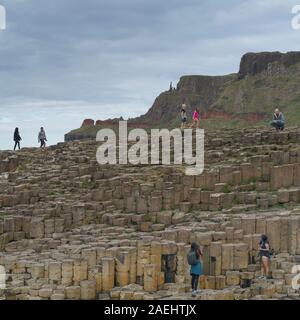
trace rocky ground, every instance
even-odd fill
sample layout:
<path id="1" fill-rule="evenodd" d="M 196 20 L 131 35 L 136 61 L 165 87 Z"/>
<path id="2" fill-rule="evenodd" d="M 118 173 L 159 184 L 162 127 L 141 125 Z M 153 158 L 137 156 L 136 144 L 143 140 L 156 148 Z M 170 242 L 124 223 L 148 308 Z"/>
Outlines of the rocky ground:
<path id="1" fill-rule="evenodd" d="M 44 149 L 23 149 L 17 152 L 0 152 L 0 263 L 6 270 L 6 290 L 0 290 L 0 298 L 13 300 L 58 299 L 171 299 L 178 300 L 191 299 L 189 267 L 186 260 L 186 254 L 192 241 L 197 241 L 203 248 L 204 275 L 200 280 L 200 291 L 195 299 L 207 300 L 226 299 L 299 299 L 299 293 L 291 284 L 296 275 L 291 269 L 300 262 L 300 129 L 296 127 L 279 133 L 260 129 L 228 130 L 212 132 L 206 135 L 205 171 L 200 177 L 185 176 L 183 168 L 172 166 L 100 166 L 96 160 L 97 143 L 91 140 L 63 143 Z M 259 279 L 260 267 L 257 257 L 257 244 L 262 233 L 268 234 L 276 255 L 271 260 L 271 279 Z"/>

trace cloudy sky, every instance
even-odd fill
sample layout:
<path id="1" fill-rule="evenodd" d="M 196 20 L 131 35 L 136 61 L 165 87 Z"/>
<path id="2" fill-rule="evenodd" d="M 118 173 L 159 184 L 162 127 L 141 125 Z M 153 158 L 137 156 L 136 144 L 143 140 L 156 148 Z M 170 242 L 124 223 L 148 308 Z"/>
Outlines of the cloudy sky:
<path id="1" fill-rule="evenodd" d="M 7 29 L 0 32 L 0 149 L 11 148 L 12 133 L 15 126 L 20 127 L 24 146 L 36 145 L 38 128 L 42 125 L 46 127 L 50 144 L 62 141 L 64 133 L 79 126 L 84 118 L 102 119 L 115 116 L 132 117 L 145 113 L 159 93 L 168 88 L 170 81 L 176 84 L 182 75 L 193 74 L 221 75 L 238 71 L 241 54 L 251 51 L 287 51 L 300 50 L 300 30 L 293 30 L 291 26 L 292 8 L 300 0 L 114 0 L 0 0 L 7 12 Z"/>

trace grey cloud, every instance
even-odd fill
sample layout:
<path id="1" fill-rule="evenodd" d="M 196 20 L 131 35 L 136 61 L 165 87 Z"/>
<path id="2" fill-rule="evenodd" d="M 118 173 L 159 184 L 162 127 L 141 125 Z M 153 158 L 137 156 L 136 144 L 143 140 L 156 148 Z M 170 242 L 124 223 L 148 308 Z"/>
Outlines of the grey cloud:
<path id="1" fill-rule="evenodd" d="M 291 7 L 298 1 L 282 0 L 235 0 L 225 1 L 173 0 L 169 1 L 153 0 L 87 0 L 83 1 L 65 0 L 2 0 L 7 9 L 8 29 L 0 35 L 0 81 L 1 89 L 0 100 L 5 98 L 22 97 L 29 101 L 33 99 L 84 101 L 97 104 L 141 103 L 141 109 L 145 111 L 157 93 L 167 87 L 170 80 L 176 81 L 182 74 L 218 74 L 234 72 L 238 69 L 240 56 L 247 51 L 272 50 L 298 50 L 299 34 L 290 29 Z"/>

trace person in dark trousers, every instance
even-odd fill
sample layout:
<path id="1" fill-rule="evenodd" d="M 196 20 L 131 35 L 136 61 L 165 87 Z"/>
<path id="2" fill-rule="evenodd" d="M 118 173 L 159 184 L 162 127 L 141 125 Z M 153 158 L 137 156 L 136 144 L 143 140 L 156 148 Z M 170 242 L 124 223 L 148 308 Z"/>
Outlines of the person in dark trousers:
<path id="1" fill-rule="evenodd" d="M 282 112 L 277 108 L 276 108 L 273 115 L 273 119 L 270 124 L 270 125 L 276 129 L 276 131 L 283 130 L 284 130 L 285 124 L 285 118 Z"/>
<path id="2" fill-rule="evenodd" d="M 22 140 L 20 135 L 19 133 L 19 129 L 17 128 L 15 128 L 14 135 L 14 142 L 15 140 L 14 150 L 16 150 L 17 145 L 18 147 L 19 151 L 20 149 L 20 141 Z"/>
<path id="3" fill-rule="evenodd" d="M 269 238 L 265 235 L 262 235 L 258 246 L 259 254 L 261 261 L 261 278 L 269 278 L 269 272 L 270 254 L 270 245 L 268 239 Z"/>
<path id="4" fill-rule="evenodd" d="M 42 126 L 38 135 L 38 141 L 41 145 L 40 144 L 40 148 L 45 148 L 46 146 L 46 142 L 47 140 L 45 131 L 43 127 Z"/>
<path id="5" fill-rule="evenodd" d="M 200 248 L 199 245 L 194 242 L 194 243 L 191 244 L 191 248 L 189 253 L 188 254 L 188 261 L 191 266 L 190 271 L 191 276 L 192 296 L 195 297 L 197 292 L 198 287 L 199 279 L 202 274 L 202 265 L 201 261 L 202 257 L 202 253 Z M 193 260 L 195 261 L 190 261 Z"/>
<path id="6" fill-rule="evenodd" d="M 182 104 L 181 113 L 180 111 L 181 119 L 181 129 L 185 129 L 185 128 L 187 121 L 186 106 L 186 104 Z"/>

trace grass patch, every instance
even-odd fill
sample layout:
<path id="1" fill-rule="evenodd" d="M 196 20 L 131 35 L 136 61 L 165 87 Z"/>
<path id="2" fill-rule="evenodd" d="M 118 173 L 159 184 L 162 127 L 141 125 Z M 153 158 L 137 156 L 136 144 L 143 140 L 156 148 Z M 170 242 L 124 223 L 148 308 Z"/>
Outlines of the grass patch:
<path id="1" fill-rule="evenodd" d="M 229 185 L 225 185 L 227 186 L 224 186 L 222 191 L 224 192 L 222 193 L 230 193 L 231 191 L 231 187 Z"/>
<path id="2" fill-rule="evenodd" d="M 1 212 L 0 213 L 0 220 L 4 220 L 4 219 L 6 215 L 5 213 Z"/>

